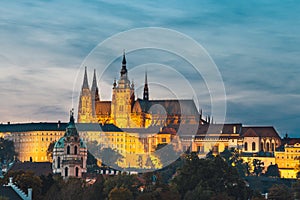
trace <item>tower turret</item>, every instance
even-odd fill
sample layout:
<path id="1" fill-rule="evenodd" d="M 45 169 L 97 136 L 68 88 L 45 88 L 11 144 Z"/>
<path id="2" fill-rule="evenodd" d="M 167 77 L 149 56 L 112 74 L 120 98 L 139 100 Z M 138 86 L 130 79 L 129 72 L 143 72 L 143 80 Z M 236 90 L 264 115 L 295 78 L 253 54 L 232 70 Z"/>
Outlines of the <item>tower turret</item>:
<path id="1" fill-rule="evenodd" d="M 127 73 L 126 62 L 125 51 L 123 52 L 122 67 L 120 73 L 121 74 L 121 78 L 124 77 L 128 78 L 127 77 Z"/>
<path id="2" fill-rule="evenodd" d="M 125 52 L 123 52 L 122 67 L 120 73 L 120 80 L 119 78 L 117 85 L 114 81 L 113 88 L 111 107 L 111 120 L 112 118 L 114 124 L 121 128 L 124 128 L 131 127 L 131 122 L 130 118 L 135 96 L 134 93 L 134 84 L 131 84 L 128 78 L 128 72 L 126 66 L 126 61 Z"/>
<path id="3" fill-rule="evenodd" d="M 87 74 L 87 67 L 85 67 L 85 71 L 84 76 L 83 83 L 79 99 L 78 110 L 78 122 L 81 123 L 89 123 L 94 121 L 92 113 L 92 97 L 91 92 L 89 88 Z"/>

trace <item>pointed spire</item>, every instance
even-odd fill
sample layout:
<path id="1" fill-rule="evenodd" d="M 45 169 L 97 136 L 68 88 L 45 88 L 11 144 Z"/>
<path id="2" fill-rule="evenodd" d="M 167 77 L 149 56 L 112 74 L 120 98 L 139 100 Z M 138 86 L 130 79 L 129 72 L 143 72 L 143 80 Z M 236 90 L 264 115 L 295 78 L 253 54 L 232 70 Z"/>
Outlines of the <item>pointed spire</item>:
<path id="1" fill-rule="evenodd" d="M 125 48 L 123 51 L 123 57 L 122 64 L 125 65 L 126 65 L 125 51 Z"/>
<path id="2" fill-rule="evenodd" d="M 96 69 L 94 69 L 93 79 L 92 86 L 92 92 L 94 88 L 94 91 L 97 87 L 96 73 Z"/>
<path id="3" fill-rule="evenodd" d="M 145 82 L 144 87 L 143 100 L 144 100 L 148 101 L 149 99 L 149 91 L 147 77 L 147 69 L 145 72 Z"/>
<path id="4" fill-rule="evenodd" d="M 123 53 L 122 68 L 120 73 L 121 75 L 121 77 L 125 75 L 127 75 L 126 60 L 125 55 L 125 51 L 124 49 Z"/>
<path id="5" fill-rule="evenodd" d="M 74 114 L 74 109 L 71 109 L 70 112 L 70 120 L 66 129 L 65 135 L 63 136 L 78 136 L 78 133 L 75 125 Z"/>
<path id="6" fill-rule="evenodd" d="M 87 67 L 85 67 L 84 79 L 83 82 L 82 89 L 89 89 L 88 81 L 87 74 Z"/>
<path id="7" fill-rule="evenodd" d="M 96 75 L 96 69 L 94 69 L 94 72 L 92 86 L 91 90 L 93 97 L 93 101 L 99 101 L 100 99 L 98 89 Z"/>

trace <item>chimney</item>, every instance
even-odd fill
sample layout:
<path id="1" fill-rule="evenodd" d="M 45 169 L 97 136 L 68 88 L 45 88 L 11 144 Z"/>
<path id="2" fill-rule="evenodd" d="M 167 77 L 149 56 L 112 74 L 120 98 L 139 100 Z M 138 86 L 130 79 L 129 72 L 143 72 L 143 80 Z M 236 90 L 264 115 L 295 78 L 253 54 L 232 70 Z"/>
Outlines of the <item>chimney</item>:
<path id="1" fill-rule="evenodd" d="M 28 188 L 28 200 L 32 200 L 32 188 Z"/>
<path id="2" fill-rule="evenodd" d="M 12 185 L 13 184 L 12 179 L 13 181 L 13 177 L 9 177 L 9 181 L 8 185 Z"/>

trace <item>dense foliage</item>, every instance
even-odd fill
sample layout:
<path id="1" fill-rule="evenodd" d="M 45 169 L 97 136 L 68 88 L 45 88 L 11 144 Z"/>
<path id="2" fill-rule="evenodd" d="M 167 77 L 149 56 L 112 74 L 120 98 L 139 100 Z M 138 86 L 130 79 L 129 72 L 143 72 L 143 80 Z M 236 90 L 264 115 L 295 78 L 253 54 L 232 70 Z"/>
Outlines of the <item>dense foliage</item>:
<path id="1" fill-rule="evenodd" d="M 5 138 L 0 138 L 0 163 L 9 163 L 15 159 L 13 158 L 17 155 L 16 154 L 13 141 L 4 139 Z"/>
<path id="2" fill-rule="evenodd" d="M 123 199 L 151 200 L 160 199 L 188 200 L 207 199 L 215 200 L 222 199 L 237 199 L 241 200 L 246 199 L 258 200 L 263 199 L 261 192 L 254 187 L 256 182 L 249 178 L 247 164 L 242 162 L 236 151 L 226 150 L 218 156 L 209 155 L 205 158 L 199 158 L 196 153 L 190 153 L 182 156 L 173 163 L 166 167 L 155 172 L 150 172 L 138 175 L 132 175 L 120 174 L 116 176 L 100 175 L 94 174 L 96 181 L 91 183 L 80 179 L 76 179 L 70 178 L 64 181 L 59 175 L 37 176 L 32 172 L 16 171 L 10 171 L 0 183 L 4 184 L 8 182 L 8 177 L 14 177 L 14 182 L 26 192 L 29 187 L 33 188 L 33 198 L 40 200 L 60 200 L 77 199 L 75 200 L 104 199 L 114 200 Z M 299 198 L 300 182 L 297 182 L 292 185 L 281 184 L 280 179 L 254 175 L 250 177 L 256 180 L 261 179 L 261 184 L 266 185 L 266 180 L 271 180 L 268 188 L 269 198 L 277 200 L 286 199 Z M 267 174 L 271 177 L 277 177 L 277 166 L 273 166 L 268 169 Z M 272 183 L 273 179 L 278 182 Z M 261 166 L 258 160 L 257 165 Z"/>

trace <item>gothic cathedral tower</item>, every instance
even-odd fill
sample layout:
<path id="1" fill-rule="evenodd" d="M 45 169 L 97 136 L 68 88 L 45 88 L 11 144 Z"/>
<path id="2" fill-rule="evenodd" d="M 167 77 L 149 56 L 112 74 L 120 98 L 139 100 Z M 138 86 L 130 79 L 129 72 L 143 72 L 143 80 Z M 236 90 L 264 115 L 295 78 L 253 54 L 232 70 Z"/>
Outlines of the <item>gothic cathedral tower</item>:
<path id="1" fill-rule="evenodd" d="M 94 121 L 93 115 L 92 96 L 91 92 L 89 88 L 87 74 L 87 69 L 85 66 L 85 70 L 83 83 L 81 92 L 79 100 L 78 111 L 78 123 L 90 123 Z"/>
<path id="2" fill-rule="evenodd" d="M 126 66 L 126 63 L 125 52 L 123 53 L 122 68 L 120 74 L 120 78 L 117 85 L 116 80 L 113 85 L 112 97 L 111 108 L 111 118 L 114 124 L 120 128 L 124 128 L 131 127 L 131 121 L 130 116 L 135 97 L 134 96 L 134 87 L 133 82 L 131 85 L 128 76 L 127 70 Z"/>

